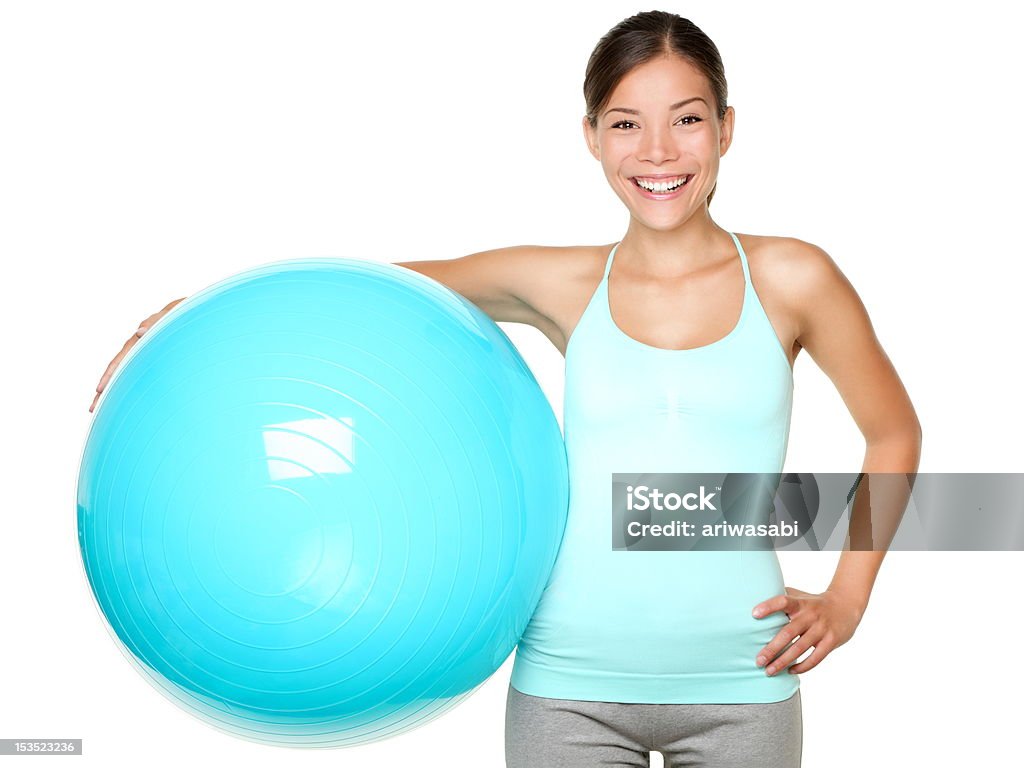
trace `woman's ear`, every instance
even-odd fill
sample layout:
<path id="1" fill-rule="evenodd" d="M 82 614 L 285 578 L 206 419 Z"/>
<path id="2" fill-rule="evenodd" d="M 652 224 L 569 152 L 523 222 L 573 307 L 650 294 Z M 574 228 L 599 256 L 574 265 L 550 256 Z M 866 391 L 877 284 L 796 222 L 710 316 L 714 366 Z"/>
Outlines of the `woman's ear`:
<path id="1" fill-rule="evenodd" d="M 588 117 L 585 114 L 582 120 L 582 127 L 584 132 L 584 136 L 590 152 L 594 158 L 600 161 L 600 149 L 597 141 L 596 130 L 591 127 Z"/>
<path id="2" fill-rule="evenodd" d="M 720 124 L 720 156 L 724 156 L 730 147 L 732 140 L 735 121 L 735 109 L 730 105 L 726 110 L 725 114 Z"/>

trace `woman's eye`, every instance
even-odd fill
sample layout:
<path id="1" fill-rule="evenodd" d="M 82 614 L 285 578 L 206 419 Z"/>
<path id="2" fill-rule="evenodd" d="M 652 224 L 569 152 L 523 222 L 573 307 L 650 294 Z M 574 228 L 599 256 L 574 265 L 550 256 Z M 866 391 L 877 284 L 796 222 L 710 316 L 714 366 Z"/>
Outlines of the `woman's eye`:
<path id="1" fill-rule="evenodd" d="M 696 115 L 687 115 L 680 118 L 677 122 L 684 125 L 692 125 L 702 120 L 703 119 Z M 633 126 L 637 125 L 632 121 L 624 120 L 616 123 L 611 126 L 613 128 L 625 128 L 626 125 Z"/>

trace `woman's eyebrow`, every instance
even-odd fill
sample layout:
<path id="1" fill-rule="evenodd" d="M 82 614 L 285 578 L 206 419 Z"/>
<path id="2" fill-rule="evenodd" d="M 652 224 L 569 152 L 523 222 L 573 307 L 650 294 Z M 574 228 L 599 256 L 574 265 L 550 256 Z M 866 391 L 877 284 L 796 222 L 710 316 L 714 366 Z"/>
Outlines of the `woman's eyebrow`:
<path id="1" fill-rule="evenodd" d="M 693 101 L 703 101 L 707 107 L 707 101 L 701 97 L 697 96 L 682 100 L 669 106 L 669 111 L 672 111 Z M 632 109 L 621 107 L 609 108 L 604 114 L 605 116 L 612 111 L 617 111 L 635 115 L 639 115 L 640 114 L 639 110 Z"/>

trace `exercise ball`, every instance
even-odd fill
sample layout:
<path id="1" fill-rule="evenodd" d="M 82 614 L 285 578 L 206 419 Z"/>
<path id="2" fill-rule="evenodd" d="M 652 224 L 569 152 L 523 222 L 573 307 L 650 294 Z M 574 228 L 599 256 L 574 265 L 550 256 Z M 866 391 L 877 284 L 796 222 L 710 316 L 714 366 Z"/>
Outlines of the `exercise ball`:
<path id="1" fill-rule="evenodd" d="M 500 666 L 516 645 L 546 586 L 564 531 L 568 492 L 564 443 L 554 414 L 530 370 L 504 332 L 475 305 L 431 279 L 403 267 L 354 259 L 316 258 L 269 263 L 223 280 L 177 305 L 138 341 L 104 389 L 83 448 L 77 486 L 77 531 L 84 574 L 107 627 L 129 659 L 161 692 L 214 727 L 250 741 L 294 747 L 342 747 L 379 740 L 427 723 L 464 700 Z"/>

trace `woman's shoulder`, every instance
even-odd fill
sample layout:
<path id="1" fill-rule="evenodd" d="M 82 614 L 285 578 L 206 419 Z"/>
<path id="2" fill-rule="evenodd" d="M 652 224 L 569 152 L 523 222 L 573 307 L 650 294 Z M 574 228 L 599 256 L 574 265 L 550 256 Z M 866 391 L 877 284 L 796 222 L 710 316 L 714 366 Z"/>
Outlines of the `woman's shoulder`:
<path id="1" fill-rule="evenodd" d="M 831 256 L 820 246 L 795 237 L 750 235 L 737 233 L 746 254 L 753 286 L 769 316 L 777 318 L 780 325 L 791 328 L 794 339 L 808 326 L 810 316 L 820 315 L 823 307 L 843 302 L 855 296 L 855 290 Z"/>
<path id="2" fill-rule="evenodd" d="M 795 237 L 770 235 L 759 235 L 736 233 L 746 254 L 752 280 L 773 286 L 786 293 L 800 292 L 810 289 L 824 281 L 841 274 L 835 262 L 827 252 L 817 245 Z"/>

